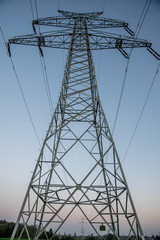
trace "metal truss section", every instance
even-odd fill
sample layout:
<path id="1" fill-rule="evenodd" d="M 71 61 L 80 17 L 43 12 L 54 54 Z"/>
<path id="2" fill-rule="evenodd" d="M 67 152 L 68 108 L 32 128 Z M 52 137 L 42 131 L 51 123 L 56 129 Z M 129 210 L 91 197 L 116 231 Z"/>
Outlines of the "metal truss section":
<path id="1" fill-rule="evenodd" d="M 86 18 L 88 29 L 107 28 L 121 28 L 123 27 L 130 35 L 134 36 L 134 34 L 132 30 L 128 27 L 128 23 L 126 23 L 126 22 L 113 19 L 105 18 L 95 18 L 91 17 L 93 18 Z M 38 18 L 37 20 L 33 20 L 32 24 L 35 34 L 36 32 L 35 25 L 39 25 L 59 27 L 63 27 L 72 29 L 74 25 L 75 19 L 76 18 L 80 18 L 81 16 L 82 15 L 76 17 L 71 16 L 66 18 L 67 17 L 56 17 Z"/>
<path id="2" fill-rule="evenodd" d="M 139 48 L 143 47 L 151 49 L 151 43 L 145 40 L 131 38 L 131 37 L 115 35 L 107 33 L 92 32 L 88 34 L 90 43 L 92 50 L 116 49 L 118 49 L 124 56 L 128 58 L 128 54 L 124 51 L 124 48 Z M 54 31 L 56 32 L 40 34 L 35 34 L 17 37 L 13 38 L 9 40 L 9 44 L 17 44 L 35 46 L 42 47 L 57 48 L 64 49 L 68 49 L 69 47 L 72 36 L 72 33 L 67 31 Z M 77 44 L 77 48 L 82 51 L 86 51 L 86 45 L 83 40 L 87 37 L 83 34 L 83 29 L 79 29 L 79 30 L 76 35 L 76 37 L 78 40 Z"/>
<path id="3" fill-rule="evenodd" d="M 34 34 L 16 37 L 13 38 L 9 40 L 10 45 L 11 44 L 20 44 L 25 45 L 38 46 L 54 48 L 59 48 L 68 49 L 71 40 L 72 34 L 71 32 L 65 31 L 55 31 L 55 32 L 39 34 Z M 141 39 L 137 39 L 125 36 L 113 34 L 97 32 L 91 32 L 87 35 L 90 37 L 90 43 L 92 47 L 92 50 L 99 49 L 112 49 L 120 47 L 126 48 L 143 47 L 150 47 L 151 43 L 145 40 Z M 83 51 L 84 50 L 86 50 L 86 45 L 82 42 L 85 37 L 83 34 L 83 30 L 79 29 L 79 31 L 75 37 L 79 38 L 80 44 L 78 42 L 79 49 Z"/>
<path id="4" fill-rule="evenodd" d="M 51 26 L 69 28 L 73 28 L 76 24 L 77 32 L 75 37 L 79 39 L 77 43 L 77 48 L 82 51 L 86 51 L 86 45 L 83 40 L 86 38 L 83 26 L 86 25 L 88 30 L 89 30 L 88 34 L 90 43 L 90 47 L 94 50 L 114 49 L 118 49 L 127 59 L 129 54 L 123 49 L 128 48 L 137 48 L 146 47 L 150 53 L 159 60 L 160 59 L 160 55 L 155 51 L 151 48 L 151 43 L 146 40 L 115 34 L 105 32 L 101 32 L 93 29 L 103 28 L 122 27 L 131 35 L 134 36 L 134 33 L 128 27 L 128 23 L 122 21 L 118 21 L 113 19 L 99 18 L 98 16 L 102 14 L 102 12 L 84 13 L 78 13 L 63 11 L 58 11 L 65 17 L 57 17 L 43 18 L 35 20 L 32 23 L 35 34 L 26 35 L 22 36 L 15 37 L 9 40 L 8 45 L 8 52 L 11 57 L 10 44 L 17 44 L 34 46 L 38 46 L 42 55 L 43 55 L 42 47 L 56 48 L 65 49 L 69 50 L 70 43 L 72 36 L 72 32 L 69 30 L 71 29 L 65 30 L 54 31 L 36 34 L 35 24 Z"/>
<path id="5" fill-rule="evenodd" d="M 91 48 L 95 48 L 109 48 L 134 47 L 144 45 L 150 48 L 150 43 L 127 38 L 122 38 L 110 37 L 103 34 L 94 33 L 89 34 L 87 24 L 87 18 L 95 18 L 101 13 L 93 14 L 85 14 L 62 12 L 65 17 L 74 17 L 75 21 L 72 33 L 64 36 L 64 32 L 60 35 L 60 30 L 57 34 L 32 36 L 11 39 L 8 43 L 24 44 L 42 47 L 68 47 L 68 56 L 64 73 L 60 96 L 42 147 L 23 203 L 11 238 L 12 240 L 17 236 L 18 239 L 22 238 L 25 233 L 29 239 L 37 240 L 42 234 L 46 235 L 47 239 L 52 239 L 66 224 L 70 224 L 76 230 L 78 222 L 81 217 L 85 218 L 86 223 L 87 233 L 93 233 L 103 238 L 98 226 L 105 226 L 106 230 L 105 233 L 112 232 L 117 240 L 121 240 L 125 234 L 128 239 L 144 239 L 143 233 L 138 218 L 130 193 L 112 136 L 99 97 Z M 35 231 L 33 235 L 30 234 L 28 224 L 32 224 Z M 46 230 L 50 228 L 54 230 L 53 236 L 48 236 Z M 20 223 L 23 223 L 23 228 L 20 228 Z"/>
<path id="6" fill-rule="evenodd" d="M 87 21 L 88 29 L 105 28 L 115 28 L 119 27 L 128 28 L 128 23 L 124 22 L 125 21 L 120 21 L 112 19 L 104 18 L 88 18 Z M 49 17 L 45 18 L 37 18 L 39 19 L 32 21 L 33 25 L 38 25 L 53 26 L 58 27 L 73 28 L 74 24 L 74 20 L 72 17 L 68 18 L 60 17 Z M 130 30 L 133 33 L 130 35 L 134 35 L 134 33 Z"/>

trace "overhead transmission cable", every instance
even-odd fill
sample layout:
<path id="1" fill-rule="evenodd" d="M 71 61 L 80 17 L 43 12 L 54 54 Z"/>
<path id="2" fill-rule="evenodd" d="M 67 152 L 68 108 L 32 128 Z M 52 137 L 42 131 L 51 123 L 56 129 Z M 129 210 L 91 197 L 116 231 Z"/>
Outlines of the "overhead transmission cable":
<path id="1" fill-rule="evenodd" d="M 53 114 L 53 105 L 51 95 L 49 83 L 47 71 L 45 60 L 44 56 L 43 55 L 39 53 L 39 54 L 41 65 L 43 75 L 45 86 L 48 102 L 51 115 Z M 37 18 L 38 20 L 38 8 L 36 0 L 34 0 L 35 4 L 35 9 Z M 34 14 L 32 2 L 31 0 L 30 1 L 31 10 L 33 19 L 34 21 Z M 38 24 L 38 32 L 40 35 L 40 27 Z"/>
<path id="2" fill-rule="evenodd" d="M 160 68 L 160 62 L 157 68 L 156 72 L 152 81 L 147 95 L 141 111 L 136 124 L 130 140 L 126 149 L 124 156 L 122 160 L 123 163 L 124 161 L 124 160 L 128 152 L 134 137 L 136 132 L 141 119 L 143 114 L 149 98 L 154 84 L 158 73 Z M 149 8 L 152 1 L 153 0 L 147 0 L 141 15 L 135 32 L 136 32 L 136 39 L 139 33 L 145 18 Z M 131 56 L 131 53 L 133 49 L 131 49 L 129 56 Z M 128 60 L 126 69 L 128 68 L 128 64 L 129 60 Z M 124 89 L 124 83 L 122 88 Z M 126 70 L 125 74 L 127 72 Z M 122 93 L 121 96 L 122 98 Z M 115 125 L 114 128 L 115 130 Z M 148 7 L 147 5 L 148 3 Z M 146 8 L 146 12 L 145 10 Z"/>
<path id="3" fill-rule="evenodd" d="M 40 55 L 41 64 L 44 78 L 46 89 L 46 91 L 48 99 L 50 110 L 52 116 L 53 113 L 53 105 L 51 95 L 49 83 L 47 71 L 46 66 L 45 60 L 44 56 Z M 34 0 L 35 1 L 35 5 L 37 18 L 38 18 L 38 9 L 37 2 L 38 1 Z M 38 24 L 38 30 L 40 34 L 40 27 Z M 34 19 L 34 14 L 33 17 Z"/>
<path id="4" fill-rule="evenodd" d="M 123 162 L 127 154 L 129 149 L 134 137 L 139 124 L 142 117 L 143 113 L 148 101 L 150 95 L 154 84 L 158 73 L 160 68 L 160 62 L 157 68 L 156 72 L 152 81 L 147 95 L 144 103 L 140 114 L 134 130 L 128 145 L 126 149 L 126 151 L 123 158 L 122 162 Z"/>
<path id="5" fill-rule="evenodd" d="M 30 0 L 30 4 L 31 8 L 32 16 L 34 19 L 34 13 L 33 9 L 32 0 Z"/>
<path id="6" fill-rule="evenodd" d="M 134 130 L 132 134 L 129 142 L 125 152 L 124 156 L 122 160 L 123 163 L 128 152 L 134 137 L 136 132 L 141 119 L 145 108 L 147 104 L 149 97 L 153 87 L 156 77 L 159 71 L 160 65 L 160 64 L 159 64 L 156 71 L 155 75 L 152 81 L 147 95 L 141 111 L 136 124 Z M 144 21 L 144 19 L 146 15 L 150 5 L 152 1 L 153 0 L 149 0 L 149 3 L 143 18 L 141 22 L 140 28 L 138 30 L 138 24 L 137 27 L 137 34 L 139 34 L 140 29 Z M 142 19 L 142 14 L 141 17 Z"/>
<path id="7" fill-rule="evenodd" d="M 16 69 L 12 58 L 10 55 L 10 61 L 15 75 L 20 91 L 25 105 L 27 112 L 29 116 L 30 121 L 37 139 L 40 147 L 41 147 L 41 145 L 37 132 L 36 128 L 31 115 L 26 99 L 21 85 Z M 7 50 L 7 42 L 6 42 L 4 34 L 1 27 L 0 26 L 0 30 L 4 41 L 4 43 Z"/>
<path id="8" fill-rule="evenodd" d="M 125 72 L 124 76 L 121 90 L 119 99 L 117 109 L 114 123 L 112 131 L 112 136 L 113 136 L 115 129 L 118 117 L 119 112 L 122 99 L 122 97 L 124 89 L 125 84 L 128 71 L 129 64 L 130 62 L 131 56 L 133 49 L 134 48 L 132 48 L 129 53 L 129 57 L 127 61 Z M 149 8 L 152 1 L 153 0 L 147 0 L 143 9 L 138 23 L 136 28 L 135 35 L 135 40 L 138 36 L 140 31 L 145 18 Z"/>
<path id="9" fill-rule="evenodd" d="M 153 0 L 147 0 L 144 7 L 142 12 L 138 23 L 135 31 L 137 36 L 138 36 L 139 33 L 145 18 L 149 8 L 152 1 Z M 148 7 L 147 5 L 148 3 Z"/>

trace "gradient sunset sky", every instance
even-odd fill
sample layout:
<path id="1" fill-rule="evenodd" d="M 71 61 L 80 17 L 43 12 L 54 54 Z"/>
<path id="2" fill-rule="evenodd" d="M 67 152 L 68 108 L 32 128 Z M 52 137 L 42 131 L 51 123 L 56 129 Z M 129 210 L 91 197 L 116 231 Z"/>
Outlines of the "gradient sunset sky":
<path id="1" fill-rule="evenodd" d="M 160 60 L 155 59 L 146 49 L 134 49 L 129 63 L 126 81 L 114 135 L 114 139 L 134 202 L 144 233 L 148 235 L 156 235 L 160 234 L 160 72 L 156 73 Z M 2 34 L 0 40 L 0 111 L 1 109 L 0 126 L 0 219 L 5 219 L 8 221 L 16 221 L 20 208 L 38 156 L 40 147 L 34 132 L 7 52 Z M 13 60 L 18 77 L 40 140 L 42 142 L 51 119 L 40 61 L 38 48 L 34 47 L 12 45 L 11 49 Z M 131 30 L 135 31 L 145 5 L 147 1 L 141 0 L 37 0 L 38 13 L 39 17 L 59 16 L 58 9 L 77 12 L 104 11 L 103 17 L 127 21 Z M 99 91 L 102 104 L 111 129 L 112 130 L 114 123 L 118 102 L 127 64 L 127 60 L 117 50 L 104 50 L 102 51 L 93 52 Z M 0 23 L 6 42 L 11 38 L 15 36 L 29 34 L 33 33 L 32 24 L 33 17 L 30 4 L 32 1 L 33 7 L 33 13 L 36 18 L 36 14 L 34 0 L 0 0 Z M 56 49 L 44 49 L 44 52 L 52 98 L 53 106 L 55 109 L 57 103 L 63 77 L 67 51 Z M 139 33 L 138 38 L 145 39 L 152 43 L 152 48 L 160 54 L 160 0 L 152 0 Z M 125 158 L 124 157 L 128 145 L 145 102 L 149 89 L 156 74 L 156 78 L 146 106 L 132 142 Z M 129 35 L 124 31 L 116 30 L 108 30 L 111 32 Z"/>

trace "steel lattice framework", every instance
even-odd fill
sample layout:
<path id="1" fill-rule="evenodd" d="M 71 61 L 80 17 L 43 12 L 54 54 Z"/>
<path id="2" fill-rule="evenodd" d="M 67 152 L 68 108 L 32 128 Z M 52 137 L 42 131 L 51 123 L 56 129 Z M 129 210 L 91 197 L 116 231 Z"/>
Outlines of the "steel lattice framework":
<path id="1" fill-rule="evenodd" d="M 43 55 L 42 47 L 47 47 L 68 49 L 68 54 L 60 96 L 41 150 L 15 226 L 11 239 L 16 237 L 21 238 L 25 232 L 29 238 L 38 239 L 50 227 L 54 230 L 54 235 L 69 221 L 74 226 L 72 219 L 72 215 L 83 216 L 88 224 L 88 228 L 100 237 L 99 226 L 105 226 L 106 230 L 112 232 L 117 239 L 121 239 L 124 228 L 127 238 L 134 237 L 135 239 L 144 238 L 143 234 L 124 174 L 110 130 L 101 104 L 98 92 L 94 66 L 91 49 L 118 49 L 126 58 L 128 55 L 123 48 L 144 47 L 149 49 L 155 57 L 159 58 L 159 55 L 151 48 L 151 44 L 145 40 L 134 39 L 134 37 L 127 37 L 110 34 L 103 32 L 99 32 L 94 29 L 101 28 L 109 28 L 122 27 L 133 36 L 133 32 L 129 28 L 126 22 L 103 18 L 100 17 L 101 12 L 87 13 L 78 13 L 59 11 L 64 16 L 39 19 L 33 21 L 34 31 L 35 29 L 35 24 L 69 28 L 66 30 L 56 31 L 48 33 L 28 35 L 13 38 L 9 40 L 8 49 L 10 54 L 10 44 L 18 44 L 38 46 Z M 34 236 L 31 236 L 28 228 L 28 224 L 33 224 L 35 231 Z M 23 223 L 23 227 L 19 230 L 20 223 Z M 50 240 L 54 237 L 50 235 Z"/>

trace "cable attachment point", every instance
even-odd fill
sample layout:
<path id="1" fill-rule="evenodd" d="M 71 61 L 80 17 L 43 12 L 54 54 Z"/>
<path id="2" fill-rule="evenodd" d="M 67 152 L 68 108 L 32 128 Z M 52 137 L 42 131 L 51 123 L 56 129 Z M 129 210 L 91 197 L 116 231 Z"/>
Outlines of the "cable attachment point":
<path id="1" fill-rule="evenodd" d="M 40 36 L 38 38 L 38 46 L 45 46 L 45 40 L 44 35 L 43 37 L 40 33 Z"/>
<path id="2" fill-rule="evenodd" d="M 43 53 L 42 48 L 41 50 L 41 46 L 45 46 L 45 40 L 43 36 L 39 36 L 38 39 L 38 45 L 42 58 L 44 56 Z"/>
<path id="3" fill-rule="evenodd" d="M 125 58 L 129 58 L 127 53 L 122 47 L 123 41 L 124 40 L 120 38 L 116 40 L 115 47 L 116 48 L 122 53 Z"/>

